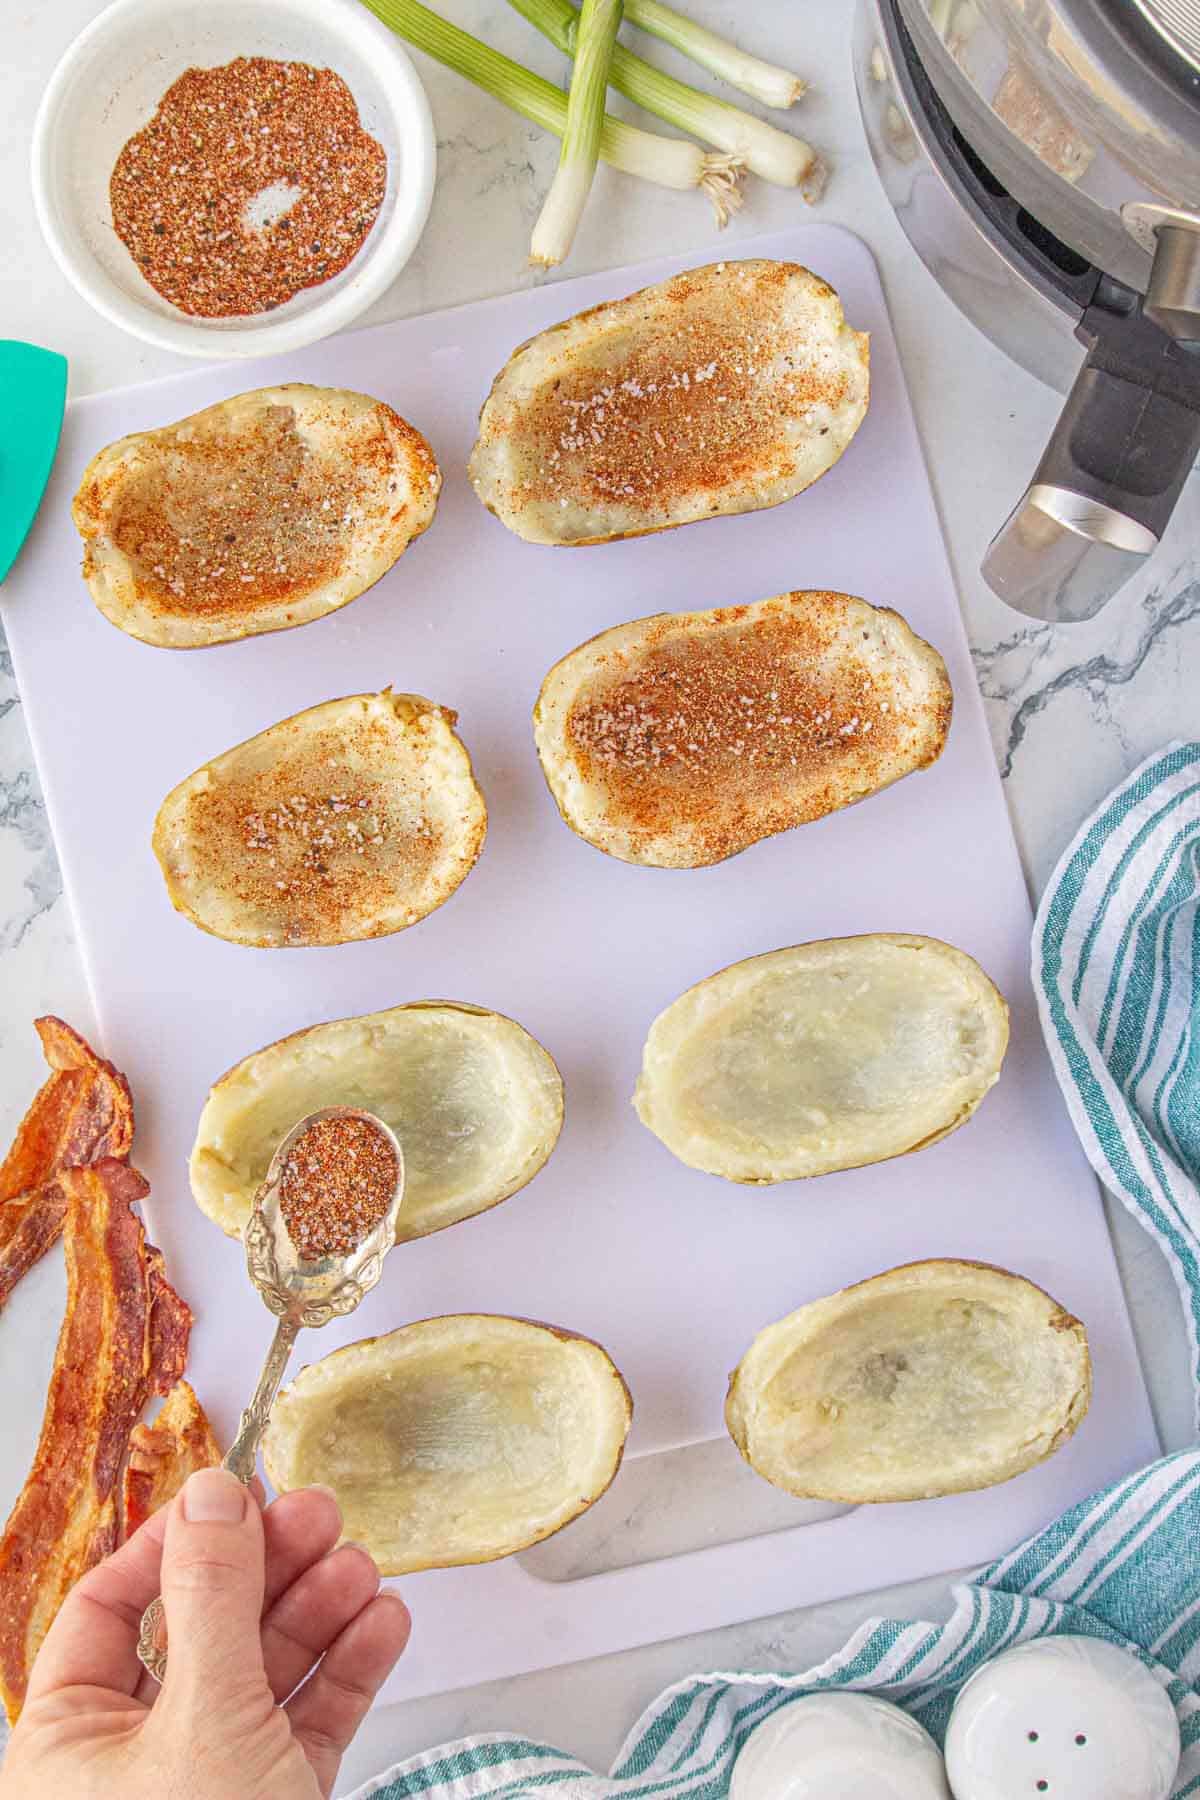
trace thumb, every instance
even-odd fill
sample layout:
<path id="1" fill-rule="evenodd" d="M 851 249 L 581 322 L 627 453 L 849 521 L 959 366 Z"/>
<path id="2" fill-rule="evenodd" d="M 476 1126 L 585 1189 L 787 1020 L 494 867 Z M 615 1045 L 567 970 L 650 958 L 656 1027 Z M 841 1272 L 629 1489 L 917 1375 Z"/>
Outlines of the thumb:
<path id="1" fill-rule="evenodd" d="M 194 1472 L 170 1507 L 165 1531 L 160 1580 L 167 1622 L 168 1658 L 163 1697 L 210 1708 L 214 1699 L 230 1704 L 238 1698 L 255 1698 L 266 1689 L 261 1636 L 261 1617 L 264 1600 L 264 1544 L 261 1511 L 246 1487 L 224 1469 L 212 1468 Z"/>

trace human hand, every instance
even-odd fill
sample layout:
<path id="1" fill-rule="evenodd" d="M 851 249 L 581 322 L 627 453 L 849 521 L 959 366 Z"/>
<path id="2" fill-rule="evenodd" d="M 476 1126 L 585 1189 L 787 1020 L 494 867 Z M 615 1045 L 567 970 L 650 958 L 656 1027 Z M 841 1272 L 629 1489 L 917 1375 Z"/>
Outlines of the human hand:
<path id="1" fill-rule="evenodd" d="M 409 1639 L 410 1617 L 398 1596 L 378 1593 L 379 1577 L 371 1556 L 355 1544 L 334 1549 L 342 1521 L 329 1489 L 299 1490 L 261 1510 L 252 1494 L 223 1469 L 194 1473 L 177 1499 L 150 1518 L 116 1553 L 87 1574 L 68 1595 L 34 1663 L 25 1704 L 0 1771 L 0 1800 L 42 1800 L 48 1795 L 99 1800 L 328 1800 L 343 1752 Z M 160 1590 L 164 1598 L 169 1640 L 168 1670 L 161 1690 L 136 1658 L 140 1614 Z"/>

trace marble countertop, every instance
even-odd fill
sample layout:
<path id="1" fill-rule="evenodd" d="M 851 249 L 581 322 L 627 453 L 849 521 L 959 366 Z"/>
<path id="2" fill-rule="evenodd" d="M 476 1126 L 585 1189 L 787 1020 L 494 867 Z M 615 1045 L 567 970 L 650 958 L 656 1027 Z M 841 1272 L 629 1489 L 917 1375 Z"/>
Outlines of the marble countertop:
<path id="1" fill-rule="evenodd" d="M 731 33 L 804 73 L 815 87 L 795 123 L 828 154 L 834 173 L 818 216 L 858 231 L 876 254 L 894 319 L 1025 868 L 1035 895 L 1081 816 L 1137 761 L 1171 738 L 1194 734 L 1200 677 L 1200 482 L 1194 476 L 1159 554 L 1093 623 L 1057 630 L 1022 620 L 989 594 L 977 572 L 980 554 L 1033 468 L 1060 401 L 1008 361 L 953 309 L 912 253 L 881 192 L 859 126 L 850 70 L 850 11 L 845 0 L 739 9 L 726 0 L 687 0 L 692 15 Z M 928 1582 L 376 1712 L 346 1761 L 343 1790 L 399 1757 L 468 1730 L 508 1729 L 547 1738 L 604 1769 L 640 1708 L 662 1687 L 697 1668 L 802 1667 L 831 1652 L 869 1611 L 940 1617 L 949 1610 L 945 1581 Z M 538 280 L 525 265 L 529 233 L 555 164 L 555 143 L 439 66 L 418 58 L 437 122 L 440 172 L 431 220 L 412 262 L 366 323 L 511 290 Z M 0 210 L 7 253 L 0 261 L 0 317 L 5 335 L 41 342 L 69 355 L 73 396 L 177 371 L 182 360 L 138 343 L 96 317 L 70 289 L 41 245 L 25 174 L 34 111 L 48 74 L 71 37 L 100 9 L 96 0 L 10 1 L 0 82 Z M 0 1134 L 5 1143 L 43 1072 L 30 1019 L 52 1010 L 87 1029 L 91 1010 L 9 660 L 0 636 Z M 756 183 L 734 224 L 718 240 L 702 200 L 637 184 L 602 168 L 566 275 L 589 272 L 713 240 L 714 250 L 805 216 L 797 196 Z M 1191 1441 L 1191 1404 L 1176 1294 L 1165 1264 L 1150 1241 L 1119 1213 L 1113 1232 L 1165 1449 Z M 42 1393 L 61 1305 L 61 1278 L 51 1259 L 18 1289 L 5 1320 L 14 1342 L 30 1346 L 28 1404 L 4 1445 L 34 1444 Z M 560 59 L 498 0 L 437 0 L 444 12 L 557 80 Z M 678 1515 L 691 1482 L 681 1473 L 678 1496 L 659 1493 L 651 1510 Z M 654 1535 L 639 1501 L 624 1529 Z M 0 1474 L 0 1501 L 16 1491 L 17 1466 Z"/>

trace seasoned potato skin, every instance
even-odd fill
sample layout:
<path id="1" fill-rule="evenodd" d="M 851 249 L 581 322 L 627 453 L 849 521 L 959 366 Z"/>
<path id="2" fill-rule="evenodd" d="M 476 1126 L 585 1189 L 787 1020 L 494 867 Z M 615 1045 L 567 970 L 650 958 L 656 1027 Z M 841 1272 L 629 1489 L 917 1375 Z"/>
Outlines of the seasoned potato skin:
<path id="1" fill-rule="evenodd" d="M 84 545 L 83 577 L 100 612 L 128 635 L 158 648 L 199 648 L 303 625 L 342 607 L 378 581 L 432 522 L 441 485 L 441 473 L 427 440 L 387 404 L 351 391 L 292 383 L 233 396 L 175 423 L 133 434 L 100 450 L 86 469 L 71 511 Z"/>
<path id="2" fill-rule="evenodd" d="M 259 948 L 326 946 L 384 936 L 416 924 L 448 899 L 478 860 L 486 833 L 486 807 L 453 711 L 421 697 L 386 690 L 324 702 L 276 723 L 202 765 L 167 794 L 156 818 L 152 842 L 173 906 L 195 926 L 227 941 Z M 349 834 L 361 807 L 371 829 Z M 307 811 L 296 813 L 296 793 Z"/>
<path id="3" fill-rule="evenodd" d="M 569 652 L 547 674 L 534 709 L 534 738 L 545 779 L 564 822 L 588 843 L 619 860 L 654 867 L 698 869 L 724 860 L 767 838 L 853 805 L 938 760 L 949 730 L 954 699 L 944 661 L 897 613 L 845 594 L 795 590 L 749 604 L 653 616 L 610 628 Z"/>
<path id="4" fill-rule="evenodd" d="M 869 399 L 869 339 L 846 325 L 837 295 L 822 279 L 796 263 L 752 258 L 708 264 L 562 321 L 519 346 L 496 378 L 481 412 L 478 438 L 469 462 L 469 475 L 483 505 L 519 536 L 537 544 L 583 546 L 639 536 L 708 518 L 774 506 L 802 491 L 837 461 L 864 417 Z"/>

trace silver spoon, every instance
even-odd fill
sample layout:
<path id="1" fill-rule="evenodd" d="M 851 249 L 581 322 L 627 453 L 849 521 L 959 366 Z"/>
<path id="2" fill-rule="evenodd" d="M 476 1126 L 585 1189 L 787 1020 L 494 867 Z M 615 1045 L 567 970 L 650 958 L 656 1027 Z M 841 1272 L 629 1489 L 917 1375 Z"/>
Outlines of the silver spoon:
<path id="1" fill-rule="evenodd" d="M 380 1279 L 384 1257 L 392 1246 L 405 1188 L 404 1158 L 398 1139 L 382 1120 L 361 1108 L 334 1106 L 307 1115 L 282 1140 L 274 1154 L 243 1233 L 247 1268 L 251 1281 L 278 1322 L 254 1395 L 241 1418 L 238 1432 L 221 1465 L 248 1486 L 255 1476 L 258 1449 L 295 1342 L 301 1328 L 318 1328 L 353 1311 Z M 360 1119 L 375 1128 L 391 1147 L 396 1158 L 397 1183 L 388 1211 L 352 1251 L 305 1261 L 289 1237 L 280 1208 L 280 1188 L 284 1167 L 296 1140 L 316 1123 L 331 1118 Z M 165 1614 L 161 1595 L 149 1604 L 141 1620 L 137 1650 L 141 1663 L 161 1683 L 167 1662 Z"/>

